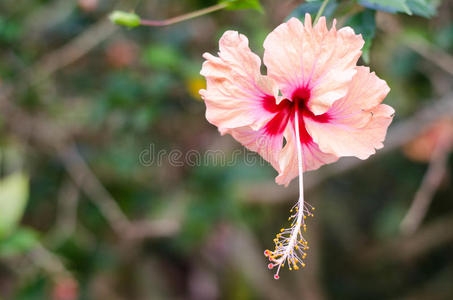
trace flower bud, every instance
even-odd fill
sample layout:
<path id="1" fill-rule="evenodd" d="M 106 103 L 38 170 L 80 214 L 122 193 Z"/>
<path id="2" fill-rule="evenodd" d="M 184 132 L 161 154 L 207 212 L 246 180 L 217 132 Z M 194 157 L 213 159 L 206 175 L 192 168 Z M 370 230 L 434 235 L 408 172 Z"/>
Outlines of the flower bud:
<path id="1" fill-rule="evenodd" d="M 113 11 L 109 16 L 109 18 L 113 23 L 131 28 L 136 27 L 140 25 L 140 18 L 137 14 L 133 13 L 130 13 L 122 11 Z"/>

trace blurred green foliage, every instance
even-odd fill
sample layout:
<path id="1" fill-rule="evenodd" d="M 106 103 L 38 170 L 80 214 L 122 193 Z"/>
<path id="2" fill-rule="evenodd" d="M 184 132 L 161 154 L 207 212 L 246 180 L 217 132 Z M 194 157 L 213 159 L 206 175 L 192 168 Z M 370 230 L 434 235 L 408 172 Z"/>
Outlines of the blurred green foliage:
<path id="1" fill-rule="evenodd" d="M 313 1 L 308 1 L 301 4 L 295 9 L 292 12 L 289 16 L 290 17 L 296 17 L 302 20 L 305 20 L 305 14 L 307 13 L 311 15 L 313 20 L 315 15 L 321 7 L 323 2 L 322 0 L 317 0 Z M 331 17 L 335 11 L 338 6 L 338 2 L 334 0 L 330 0 L 327 4 L 324 10 L 323 16 L 327 18 Z"/>
<path id="2" fill-rule="evenodd" d="M 259 0 L 220 0 L 219 3 L 223 3 L 228 5 L 226 9 L 236 10 L 249 9 L 253 9 L 263 13 L 263 9 L 261 5 Z"/>
<path id="3" fill-rule="evenodd" d="M 368 64 L 370 63 L 370 50 L 372 42 L 375 36 L 376 25 L 375 18 L 375 12 L 371 10 L 364 10 L 364 11 L 356 14 L 346 21 L 346 25 L 352 27 L 357 34 L 362 34 L 363 40 L 364 38 L 365 43 L 362 49 L 362 58 L 365 63 Z"/>
<path id="4" fill-rule="evenodd" d="M 1 239 L 0 246 L 0 257 L 17 256 L 15 255 L 26 253 L 32 249 L 37 244 L 38 240 L 38 236 L 36 232 L 32 230 L 28 229 L 21 228 L 12 233 L 5 238 Z"/>
<path id="5" fill-rule="evenodd" d="M 13 231 L 21 218 L 27 202 L 29 192 L 28 177 L 21 173 L 15 173 L 6 177 L 0 181 L 0 239 L 2 239 Z"/>

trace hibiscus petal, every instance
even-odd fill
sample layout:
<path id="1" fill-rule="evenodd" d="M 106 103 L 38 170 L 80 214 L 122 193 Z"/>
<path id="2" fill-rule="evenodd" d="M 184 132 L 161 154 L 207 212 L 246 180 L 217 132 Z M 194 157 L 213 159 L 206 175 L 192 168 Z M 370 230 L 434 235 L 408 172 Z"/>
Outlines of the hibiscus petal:
<path id="1" fill-rule="evenodd" d="M 346 94 L 348 84 L 355 73 L 355 66 L 361 54 L 360 50 L 364 43 L 361 35 L 356 35 L 350 27 L 346 27 L 337 31 L 334 24 L 330 30 L 327 29 L 325 17 L 321 17 L 316 25 L 312 28 L 310 14 L 305 15 L 305 27 L 297 18 L 292 18 L 287 22 L 280 25 L 268 35 L 264 43 L 264 62 L 267 67 L 269 77 L 277 82 L 282 93 L 286 98 L 291 99 L 295 91 L 300 88 L 309 88 L 311 95 L 308 106 L 315 115 L 325 113 L 334 102 Z"/>
<path id="2" fill-rule="evenodd" d="M 293 120 L 291 120 L 290 124 L 285 131 L 286 144 L 281 152 L 279 156 L 279 174 L 276 178 L 276 183 L 287 186 L 290 182 L 290 181 L 298 176 L 298 158 L 296 144 L 295 145 L 296 139 L 294 128 Z M 317 169 L 323 165 L 326 164 L 332 163 L 340 159 L 335 155 L 322 152 L 314 141 L 310 139 L 301 144 L 303 163 L 303 172 Z"/>
<path id="3" fill-rule="evenodd" d="M 259 57 L 251 51 L 248 45 L 248 39 L 243 35 L 235 31 L 226 31 L 219 42 L 220 51 L 218 58 L 206 52 L 203 56 L 206 60 L 203 64 L 201 75 L 205 76 L 207 81 L 207 86 L 206 90 L 200 90 L 200 94 L 205 101 L 207 109 L 206 116 L 209 122 L 217 126 L 223 135 L 228 129 L 246 126 L 256 129 L 261 128 L 265 122 L 269 120 L 274 114 L 266 110 L 263 106 L 263 102 L 266 97 L 277 95 L 278 91 L 276 87 L 268 77 L 261 75 L 260 70 L 261 62 Z"/>
<path id="4" fill-rule="evenodd" d="M 264 128 L 260 130 L 254 130 L 249 127 L 243 127 L 239 128 L 233 129 L 228 132 L 238 141 L 249 150 L 256 152 L 267 161 L 279 172 L 279 165 L 278 161 L 279 155 L 282 149 L 283 141 L 283 134 L 277 134 L 271 135 L 267 133 Z"/>
<path id="5" fill-rule="evenodd" d="M 226 131 L 242 144 L 252 151 L 258 152 L 266 161 L 270 162 L 273 167 L 278 171 L 280 171 L 278 160 L 283 144 L 283 135 L 288 123 L 291 111 L 290 106 L 291 106 L 289 101 L 282 102 L 278 105 L 275 104 L 275 99 L 268 99 L 269 102 L 265 106 L 268 111 L 276 112 L 273 118 L 266 123 L 263 127 L 258 130 L 254 130 L 249 127 L 244 127 L 233 129 Z"/>
<path id="6" fill-rule="evenodd" d="M 377 77 L 374 73 L 370 73 L 368 68 L 364 67 L 357 67 L 357 72 L 352 81 L 347 95 L 343 98 L 334 103 L 327 113 L 328 117 L 328 122 L 318 122 L 311 118 L 304 118 L 307 130 L 323 152 L 331 153 L 340 156 L 355 156 L 361 159 L 365 159 L 375 153 L 375 149 L 382 148 L 388 127 L 392 121 L 394 110 L 389 105 L 380 104 L 388 93 L 390 89 L 385 82 Z"/>

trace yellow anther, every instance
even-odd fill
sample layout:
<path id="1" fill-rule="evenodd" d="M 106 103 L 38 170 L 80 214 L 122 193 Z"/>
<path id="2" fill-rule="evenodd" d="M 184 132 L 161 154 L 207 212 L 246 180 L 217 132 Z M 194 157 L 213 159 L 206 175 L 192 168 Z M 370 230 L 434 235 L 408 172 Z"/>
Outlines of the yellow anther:
<path id="1" fill-rule="evenodd" d="M 307 264 L 303 263 L 300 265 L 304 268 L 306 265 Z"/>
<path id="2" fill-rule="evenodd" d="M 299 268 L 296 264 L 294 267 L 295 270 L 298 270 Z"/>
<path id="3" fill-rule="evenodd" d="M 282 232 L 286 229 L 282 228 L 281 227 L 280 232 Z"/>

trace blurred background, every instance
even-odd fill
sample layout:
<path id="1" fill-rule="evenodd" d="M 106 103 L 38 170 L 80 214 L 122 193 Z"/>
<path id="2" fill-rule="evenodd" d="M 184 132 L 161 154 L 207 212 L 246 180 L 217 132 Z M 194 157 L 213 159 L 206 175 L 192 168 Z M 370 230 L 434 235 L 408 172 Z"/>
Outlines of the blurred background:
<path id="1" fill-rule="evenodd" d="M 263 254 L 282 225 L 287 225 L 289 210 L 299 197 L 295 181 L 286 189 L 274 183 L 275 171 L 228 136 L 222 136 L 204 118 L 205 107 L 197 92 L 205 84 L 199 73 L 204 52 L 216 53 L 220 35 L 229 28 L 248 35 L 251 49 L 262 56 L 264 36 L 290 16 L 303 17 L 305 12 L 315 13 L 321 4 L 294 0 L 262 0 L 263 13 L 253 10 L 223 10 L 171 26 L 126 28 L 112 25 L 106 17 L 113 9 L 133 10 L 147 19 L 160 20 L 215 5 L 216 1 L 188 0 L 153 0 L 131 1 L 95 0 L 0 0 L 0 299 L 43 299 L 62 300 L 85 299 L 316 299 L 453 299 L 453 155 L 453 1 L 406 0 L 412 14 L 378 4 L 406 1 L 330 1 L 324 14 L 338 19 L 338 27 L 350 25 L 368 41 L 360 64 L 368 64 L 392 89 L 385 101 L 397 111 L 383 149 L 367 161 L 343 158 L 337 163 L 306 174 L 306 198 L 316 209 L 315 217 L 308 222 L 309 253 L 305 270 L 289 272 L 286 268 L 276 282 Z M 185 160 L 187 153 L 202 154 L 223 153 L 229 162 Z"/>

